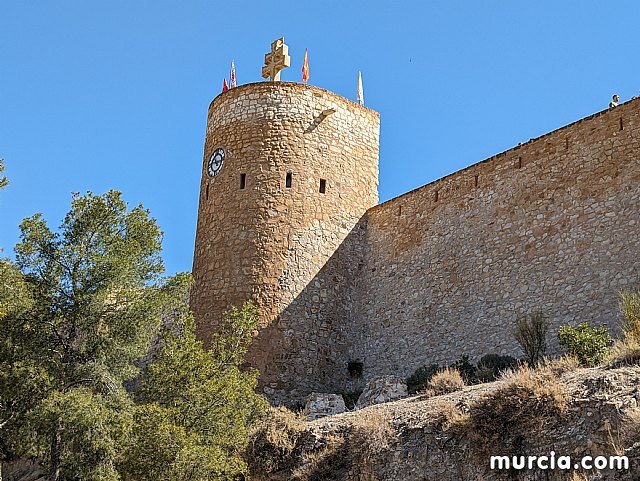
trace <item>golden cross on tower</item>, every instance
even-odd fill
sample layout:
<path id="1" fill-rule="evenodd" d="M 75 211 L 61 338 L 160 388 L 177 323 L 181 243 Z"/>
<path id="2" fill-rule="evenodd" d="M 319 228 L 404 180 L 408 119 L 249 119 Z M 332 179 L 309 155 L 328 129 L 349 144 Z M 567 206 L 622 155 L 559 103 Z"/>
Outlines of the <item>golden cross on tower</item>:
<path id="1" fill-rule="evenodd" d="M 271 52 L 265 55 L 265 66 L 262 67 L 262 78 L 270 78 L 271 81 L 280 81 L 280 71 L 285 68 L 290 66 L 290 57 L 288 54 L 288 47 L 284 42 L 284 36 L 274 41 L 271 45 Z"/>

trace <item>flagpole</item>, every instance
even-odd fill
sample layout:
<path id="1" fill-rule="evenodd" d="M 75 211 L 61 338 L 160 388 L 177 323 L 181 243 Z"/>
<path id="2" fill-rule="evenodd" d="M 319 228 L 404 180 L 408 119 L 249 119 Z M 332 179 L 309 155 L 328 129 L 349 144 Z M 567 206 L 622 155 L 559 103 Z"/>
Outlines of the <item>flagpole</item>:
<path id="1" fill-rule="evenodd" d="M 357 98 L 358 103 L 363 106 L 364 106 L 364 95 L 363 88 L 361 71 L 359 71 L 358 74 Z"/>
<path id="2" fill-rule="evenodd" d="M 307 83 L 309 78 L 309 74 L 308 53 L 308 49 L 305 49 L 305 51 L 302 69 L 302 81 L 303 83 Z"/>
<path id="3" fill-rule="evenodd" d="M 234 60 L 233 58 L 231 63 L 230 78 L 230 88 L 233 88 L 237 86 L 236 80 L 236 76 Z"/>

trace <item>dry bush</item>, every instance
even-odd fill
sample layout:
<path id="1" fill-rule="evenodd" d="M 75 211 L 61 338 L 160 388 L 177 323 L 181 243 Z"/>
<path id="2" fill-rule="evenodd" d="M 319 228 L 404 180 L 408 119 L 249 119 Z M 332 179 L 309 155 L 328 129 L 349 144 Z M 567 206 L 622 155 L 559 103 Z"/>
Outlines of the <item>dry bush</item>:
<path id="1" fill-rule="evenodd" d="M 470 414 L 462 411 L 458 406 L 450 402 L 444 402 L 437 405 L 438 418 L 436 422 L 440 427 L 443 432 L 456 433 L 462 433 L 468 428 L 470 420 Z"/>
<path id="2" fill-rule="evenodd" d="M 553 374 L 558 377 L 568 372 L 572 372 L 577 370 L 581 368 L 580 362 L 578 358 L 574 356 L 566 355 L 559 358 L 553 359 L 546 359 L 544 362 L 544 366 L 543 370 L 548 370 Z"/>
<path id="3" fill-rule="evenodd" d="M 446 368 L 434 375 L 427 385 L 426 393 L 433 396 L 450 393 L 460 390 L 466 385 L 459 371 L 455 369 Z"/>
<path id="4" fill-rule="evenodd" d="M 625 319 L 622 325 L 623 339 L 616 341 L 610 350 L 607 360 L 609 364 L 613 366 L 628 365 L 634 365 L 640 363 L 640 292 L 624 292 L 620 294 L 620 309 Z"/>
<path id="5" fill-rule="evenodd" d="M 383 453 L 391 448 L 397 439 L 397 434 L 390 421 L 381 410 L 367 410 L 359 412 L 361 413 L 354 421 L 349 438 L 350 444 L 356 448 L 356 453 L 365 459 L 370 459 Z"/>
<path id="6" fill-rule="evenodd" d="M 623 325 L 623 331 L 626 339 L 633 338 L 640 342 L 640 291 L 638 292 L 624 292 L 620 294 L 620 309 L 625 318 Z"/>
<path id="7" fill-rule="evenodd" d="M 517 319 L 513 334 L 515 339 L 521 347 L 530 366 L 535 367 L 546 355 L 547 344 L 546 341 L 547 333 L 551 324 L 548 318 L 540 312 L 535 312 L 531 314 L 523 316 Z"/>
<path id="8" fill-rule="evenodd" d="M 384 457 L 385 452 L 392 451 L 397 439 L 397 433 L 384 413 L 378 410 L 365 409 L 358 412 L 358 416 L 354 417 L 351 425 L 347 431 L 340 433 L 333 433 L 323 438 L 320 448 L 304 454 L 302 458 L 302 464 L 292 472 L 292 479 L 296 481 L 336 481 L 343 480 L 351 467 L 357 464 L 361 469 L 370 467 L 372 463 Z"/>
<path id="9" fill-rule="evenodd" d="M 292 471 L 291 479 L 295 481 L 336 481 L 344 479 L 344 474 L 348 470 L 350 459 L 346 444 L 346 439 L 342 436 L 335 434 L 329 434 L 323 440 L 323 444 L 319 449 L 303 454 L 301 464 Z"/>
<path id="10" fill-rule="evenodd" d="M 640 341 L 638 341 L 634 338 L 625 339 L 616 341 L 610 350 L 607 359 L 609 364 L 615 367 L 625 365 L 634 365 L 640 363 Z"/>
<path id="11" fill-rule="evenodd" d="M 293 453 L 305 428 L 304 418 L 299 414 L 293 412 L 283 407 L 276 408 L 270 407 L 261 423 L 257 425 L 251 434 L 249 443 L 245 455 L 246 460 L 252 471 L 258 473 L 273 473 L 294 465 Z"/>
<path id="12" fill-rule="evenodd" d="M 406 380 L 408 392 L 410 394 L 414 394 L 418 392 L 423 391 L 427 384 L 431 379 L 439 370 L 439 364 L 430 364 L 428 365 L 424 365 L 420 367 Z"/>
<path id="13" fill-rule="evenodd" d="M 503 375 L 504 384 L 494 391 L 474 402 L 470 408 L 469 435 L 480 451 L 499 448 L 503 454 L 518 452 L 519 445 L 526 436 L 532 435 L 557 420 L 567 408 L 569 396 L 552 371 L 548 369 L 534 370 L 526 366 L 516 371 L 512 371 Z"/>

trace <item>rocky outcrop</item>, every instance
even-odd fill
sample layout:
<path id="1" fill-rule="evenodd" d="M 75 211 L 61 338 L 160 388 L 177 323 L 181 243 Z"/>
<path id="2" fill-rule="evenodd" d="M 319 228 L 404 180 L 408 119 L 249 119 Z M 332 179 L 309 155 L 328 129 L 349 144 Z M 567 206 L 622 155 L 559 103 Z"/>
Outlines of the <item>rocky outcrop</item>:
<path id="1" fill-rule="evenodd" d="M 365 387 L 362 393 L 359 397 L 356 405 L 356 409 L 361 409 L 368 406 L 392 401 L 408 396 L 407 385 L 405 380 L 394 376 L 384 376 L 370 381 Z"/>
<path id="2" fill-rule="evenodd" d="M 306 481 L 316 480 L 373 481 L 495 481 L 499 480 L 554 481 L 637 481 L 640 477 L 640 366 L 612 369 L 598 368 L 577 370 L 560 374 L 548 370 L 530 396 L 514 378 L 468 387 L 455 393 L 432 397 L 421 395 L 329 417 L 307 423 L 288 459 L 279 465 L 289 467 L 284 471 L 255 473 L 252 479 L 264 481 L 283 479 Z M 490 456 L 550 456 L 553 451 L 556 461 L 562 456 L 570 459 L 571 469 L 543 469 L 534 463 L 532 469 L 490 469 Z M 630 465 L 625 469 L 572 469 L 585 456 L 597 457 L 626 456 Z M 487 419 L 476 419 L 486 413 L 490 422 L 496 421 L 489 434 L 478 429 Z M 524 393 L 523 398 L 509 398 L 516 392 Z"/>

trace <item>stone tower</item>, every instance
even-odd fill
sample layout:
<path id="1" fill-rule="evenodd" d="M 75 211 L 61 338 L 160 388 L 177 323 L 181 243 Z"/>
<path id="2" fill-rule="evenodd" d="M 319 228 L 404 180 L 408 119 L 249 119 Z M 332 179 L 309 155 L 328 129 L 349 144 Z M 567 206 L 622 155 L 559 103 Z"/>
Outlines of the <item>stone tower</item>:
<path id="1" fill-rule="evenodd" d="M 191 301 L 201 338 L 206 339 L 216 327 L 224 311 L 233 305 L 239 306 L 250 299 L 257 303 L 261 314 L 261 326 L 248 355 L 248 362 L 261 371 L 260 385 L 272 400 L 299 399 L 313 390 L 329 391 L 343 388 L 348 375 L 346 327 L 354 304 L 351 293 L 357 273 L 364 230 L 361 220 L 368 209 L 378 203 L 379 114 L 328 91 L 308 85 L 284 82 L 263 82 L 239 86 L 223 93 L 214 99 L 208 111 L 193 270 L 195 285 Z"/>

